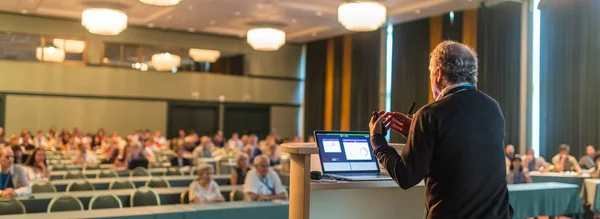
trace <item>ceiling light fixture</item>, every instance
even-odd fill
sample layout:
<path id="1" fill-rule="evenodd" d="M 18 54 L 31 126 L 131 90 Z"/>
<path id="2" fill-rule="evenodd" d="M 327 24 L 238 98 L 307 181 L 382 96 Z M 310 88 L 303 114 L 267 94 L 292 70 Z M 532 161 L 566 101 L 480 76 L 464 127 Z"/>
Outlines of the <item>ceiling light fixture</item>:
<path id="1" fill-rule="evenodd" d="M 117 10 L 102 8 L 91 8 L 83 11 L 82 16 L 82 25 L 90 32 L 94 34 L 103 35 L 117 35 L 125 29 L 127 28 L 127 22 L 128 18 L 126 14 L 121 11 Z"/>
<path id="2" fill-rule="evenodd" d="M 217 61 L 217 60 L 220 56 L 220 51 L 214 50 L 200 49 L 192 48 L 190 49 L 189 50 L 189 54 L 192 59 L 196 62 L 209 62 L 213 63 Z"/>
<path id="3" fill-rule="evenodd" d="M 62 49 L 68 53 L 82 53 L 85 49 L 85 42 L 80 40 L 69 40 L 56 38 L 54 39 L 53 40 L 53 45 L 60 49 Z"/>
<path id="4" fill-rule="evenodd" d="M 338 21 L 347 29 L 353 31 L 372 31 L 378 29 L 386 20 L 387 12 L 386 7 L 382 4 L 378 2 L 350 2 L 341 4 L 338 8 Z"/>
<path id="5" fill-rule="evenodd" d="M 285 44 L 286 40 L 286 35 L 284 31 L 274 28 L 256 28 L 250 29 L 247 33 L 247 41 L 252 48 L 256 50 L 263 51 L 274 51 L 278 49 Z"/>
<path id="6" fill-rule="evenodd" d="M 46 47 L 42 48 L 37 46 L 36 51 L 36 58 L 41 61 L 52 62 L 63 62 L 65 58 L 65 52 L 64 50 L 53 47 Z"/>
<path id="7" fill-rule="evenodd" d="M 178 4 L 182 1 L 180 0 L 140 0 L 140 2 L 151 5 L 160 6 L 173 6 Z"/>
<path id="8" fill-rule="evenodd" d="M 156 54 L 152 56 L 152 64 L 154 68 L 158 71 L 170 71 L 174 68 L 179 66 L 181 62 L 181 60 L 180 56 L 168 53 L 159 53 L 161 54 Z"/>

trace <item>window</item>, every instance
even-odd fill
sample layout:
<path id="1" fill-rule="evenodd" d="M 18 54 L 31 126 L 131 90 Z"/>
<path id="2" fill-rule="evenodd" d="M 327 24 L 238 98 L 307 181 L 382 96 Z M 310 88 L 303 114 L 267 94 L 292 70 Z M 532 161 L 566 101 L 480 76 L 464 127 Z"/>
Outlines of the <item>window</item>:
<path id="1" fill-rule="evenodd" d="M 223 52 L 215 50 L 191 48 L 182 48 L 162 46 L 128 44 L 116 43 L 104 43 L 104 56 L 102 64 L 108 66 L 138 69 L 142 71 L 164 71 L 176 73 L 179 72 L 205 72 L 226 74 L 241 75 L 245 74 L 245 54 Z"/>
<path id="2" fill-rule="evenodd" d="M 33 35 L 16 33 L 0 32 L 0 59 L 26 61 L 40 61 L 62 63 L 84 63 L 86 51 L 86 41 L 79 39 Z"/>

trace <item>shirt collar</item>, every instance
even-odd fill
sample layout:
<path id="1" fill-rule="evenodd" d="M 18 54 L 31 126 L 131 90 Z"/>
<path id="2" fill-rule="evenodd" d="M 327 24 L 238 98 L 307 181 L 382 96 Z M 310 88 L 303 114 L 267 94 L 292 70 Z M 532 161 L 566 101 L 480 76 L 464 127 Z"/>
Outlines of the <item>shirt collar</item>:
<path id="1" fill-rule="evenodd" d="M 471 83 L 465 82 L 461 82 L 463 83 L 459 83 L 453 84 L 449 86 L 448 86 L 442 90 L 436 99 L 436 101 L 443 97 L 448 91 L 454 88 L 470 84 Z"/>

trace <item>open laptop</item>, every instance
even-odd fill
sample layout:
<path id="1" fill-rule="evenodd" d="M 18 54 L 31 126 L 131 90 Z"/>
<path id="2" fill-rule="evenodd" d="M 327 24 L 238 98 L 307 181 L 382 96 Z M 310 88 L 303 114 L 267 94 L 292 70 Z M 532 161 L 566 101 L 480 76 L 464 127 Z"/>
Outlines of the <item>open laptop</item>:
<path id="1" fill-rule="evenodd" d="M 372 152 L 369 132 L 350 132 L 328 131 L 315 131 L 314 136 L 317 143 L 322 170 L 324 175 L 339 179 L 354 181 L 389 180 L 393 179 L 389 175 L 380 173 L 380 169 L 377 161 Z"/>

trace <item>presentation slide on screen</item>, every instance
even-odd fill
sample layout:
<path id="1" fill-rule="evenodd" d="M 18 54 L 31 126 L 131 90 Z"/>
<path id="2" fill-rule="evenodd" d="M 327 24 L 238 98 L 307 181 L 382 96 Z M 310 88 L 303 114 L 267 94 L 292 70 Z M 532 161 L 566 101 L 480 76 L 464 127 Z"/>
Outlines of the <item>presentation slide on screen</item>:
<path id="1" fill-rule="evenodd" d="M 341 148 L 339 140 L 335 139 L 324 139 L 322 142 L 325 153 L 341 153 Z"/>
<path id="2" fill-rule="evenodd" d="M 347 160 L 371 160 L 371 155 L 369 150 L 369 146 L 367 141 L 344 141 L 343 144 L 345 151 Z"/>

